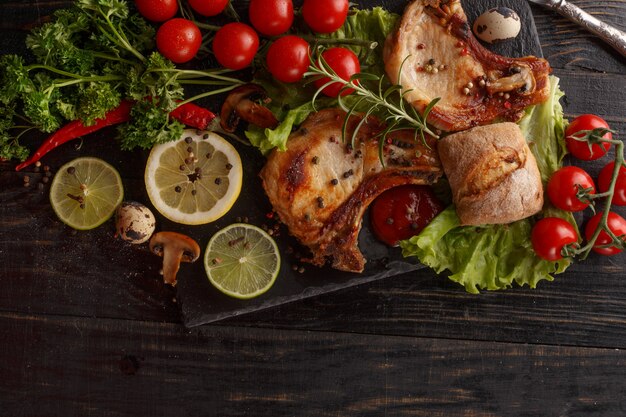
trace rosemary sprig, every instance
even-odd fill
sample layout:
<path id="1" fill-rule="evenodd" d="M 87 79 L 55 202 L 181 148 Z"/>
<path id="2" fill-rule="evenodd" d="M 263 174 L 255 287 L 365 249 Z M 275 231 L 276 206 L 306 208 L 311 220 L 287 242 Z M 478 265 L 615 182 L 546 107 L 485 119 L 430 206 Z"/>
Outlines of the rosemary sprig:
<path id="1" fill-rule="evenodd" d="M 313 94 L 312 101 L 314 106 L 317 98 L 326 87 L 335 83 L 342 85 L 337 99 L 339 107 L 347 113 L 343 126 L 343 140 L 348 141 L 348 121 L 355 113 L 362 109 L 366 109 L 349 139 L 354 148 L 356 138 L 360 129 L 370 115 L 375 114 L 382 114 L 387 126 L 379 136 L 379 154 L 380 162 L 384 165 L 383 151 L 387 136 L 392 132 L 403 129 L 414 129 L 416 133 L 425 143 L 425 134 L 437 138 L 439 137 L 426 123 L 429 113 L 439 100 L 439 98 L 432 100 L 421 115 L 413 106 L 405 106 L 404 96 L 411 90 L 406 90 L 400 85 L 396 84 L 386 87 L 385 78 L 376 74 L 362 72 L 355 74 L 348 80 L 341 78 L 328 64 L 318 49 L 317 58 L 313 59 L 308 71 L 303 75 L 314 80 L 321 79 L 328 80 Z M 373 82 L 378 84 L 375 88 L 368 88 L 367 84 Z"/>
<path id="2" fill-rule="evenodd" d="M 583 259 L 587 258 L 594 246 L 596 241 L 603 230 L 611 239 L 611 243 L 607 245 L 603 245 L 600 247 L 615 247 L 621 249 L 626 249 L 626 236 L 618 236 L 612 231 L 608 225 L 608 218 L 611 207 L 617 181 L 622 166 L 626 166 L 624 155 L 624 142 L 620 140 L 610 139 L 603 138 L 606 133 L 610 133 L 614 134 L 617 132 L 604 128 L 597 128 L 592 130 L 577 132 L 580 134 L 570 136 L 570 138 L 587 143 L 591 149 L 592 144 L 599 144 L 603 142 L 609 143 L 615 146 L 614 166 L 609 187 L 606 192 L 594 194 L 587 190 L 579 190 L 578 197 L 581 201 L 590 202 L 592 210 L 595 212 L 595 201 L 601 199 L 605 199 L 602 216 L 592 236 L 584 246 L 574 245 L 570 245 L 563 248 L 563 255 L 570 257 L 579 257 Z"/>

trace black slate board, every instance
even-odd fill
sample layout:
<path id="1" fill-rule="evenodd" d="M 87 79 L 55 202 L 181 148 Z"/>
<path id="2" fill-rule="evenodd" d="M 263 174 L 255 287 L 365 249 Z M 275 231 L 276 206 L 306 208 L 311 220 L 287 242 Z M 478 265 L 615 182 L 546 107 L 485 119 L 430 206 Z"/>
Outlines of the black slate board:
<path id="1" fill-rule="evenodd" d="M 305 264 L 305 273 L 293 271 L 293 266 L 301 266 L 293 254 L 289 254 L 288 247 L 295 247 L 297 252 L 298 245 L 283 228 L 277 240 L 282 256 L 281 272 L 274 286 L 265 294 L 255 299 L 242 301 L 230 298 L 217 291 L 206 279 L 203 266 L 200 262 L 185 266 L 179 273 L 179 279 L 177 299 L 181 306 L 185 325 L 189 327 L 201 325 L 222 319 L 271 307 L 408 272 L 423 268 L 417 261 L 402 258 L 400 250 L 387 247 L 378 242 L 370 232 L 367 217 L 359 238 L 359 246 L 368 261 L 364 274 L 345 273 L 329 268 L 318 268 Z M 205 246 L 214 232 L 231 223 L 238 217 L 248 217 L 249 222 L 257 225 L 274 223 L 265 217 L 271 209 L 257 175 L 264 161 L 255 150 L 244 146 L 237 146 L 245 162 L 244 185 L 238 201 L 226 217 L 213 224 L 194 230 L 193 237 L 198 236 L 201 246 Z M 493 7 L 504 6 L 514 9 L 521 18 L 522 28 L 518 37 L 512 40 L 489 46 L 495 53 L 516 57 L 530 55 L 543 56 L 531 11 L 526 1 L 518 0 L 464 0 L 463 4 L 470 23 L 480 14 Z M 408 1 L 396 0 L 370 1 L 356 2 L 362 9 L 379 5 L 400 14 Z M 178 225 L 163 223 L 162 229 L 185 230 Z"/>

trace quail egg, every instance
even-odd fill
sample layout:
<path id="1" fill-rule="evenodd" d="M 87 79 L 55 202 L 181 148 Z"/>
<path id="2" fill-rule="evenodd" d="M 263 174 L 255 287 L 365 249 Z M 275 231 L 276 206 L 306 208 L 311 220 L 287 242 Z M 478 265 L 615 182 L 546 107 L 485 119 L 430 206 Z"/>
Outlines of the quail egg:
<path id="1" fill-rule="evenodd" d="M 505 7 L 497 7 L 489 10 L 478 17 L 475 21 L 472 29 L 478 38 L 490 44 L 514 38 L 519 34 L 521 27 L 521 23 L 519 15 L 512 9 Z"/>
<path id="2" fill-rule="evenodd" d="M 156 223 L 155 216 L 148 207 L 140 203 L 132 201 L 128 201 L 122 203 L 118 208 L 116 212 L 116 237 L 118 236 L 125 241 L 135 244 L 140 244 L 148 241 L 154 232 Z"/>

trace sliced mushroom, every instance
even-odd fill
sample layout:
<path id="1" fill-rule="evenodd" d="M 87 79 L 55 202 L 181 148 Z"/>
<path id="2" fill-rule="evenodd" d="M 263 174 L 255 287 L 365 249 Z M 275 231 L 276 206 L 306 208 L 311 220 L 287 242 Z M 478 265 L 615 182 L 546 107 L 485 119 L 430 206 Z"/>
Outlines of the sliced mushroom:
<path id="1" fill-rule="evenodd" d="M 260 86 L 256 84 L 246 84 L 232 90 L 222 106 L 220 117 L 220 126 L 227 132 L 234 132 L 240 120 L 242 119 L 250 123 L 263 128 L 275 128 L 279 123 L 274 114 L 263 104 L 268 104 L 270 100 L 265 90 Z"/>
<path id="2" fill-rule="evenodd" d="M 182 262 L 186 262 L 191 263 L 196 261 L 200 255 L 200 248 L 196 241 L 185 235 L 174 232 L 159 232 L 152 236 L 149 245 L 150 251 L 159 256 L 163 257 L 163 274 L 164 282 L 173 286 L 177 284 L 176 276 Z"/>
<path id="3" fill-rule="evenodd" d="M 531 69 L 527 65 L 517 64 L 509 68 L 509 75 L 498 79 L 489 83 L 487 86 L 487 91 L 492 95 L 502 92 L 512 92 L 514 91 L 522 95 L 531 94 L 535 89 L 536 83 Z"/>

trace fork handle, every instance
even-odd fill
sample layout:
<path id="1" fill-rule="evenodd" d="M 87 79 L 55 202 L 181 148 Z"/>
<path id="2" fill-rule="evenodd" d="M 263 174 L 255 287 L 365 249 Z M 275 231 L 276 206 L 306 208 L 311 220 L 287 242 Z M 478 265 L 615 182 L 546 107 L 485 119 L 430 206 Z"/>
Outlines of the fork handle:
<path id="1" fill-rule="evenodd" d="M 556 11 L 560 14 L 572 21 L 579 24 L 605 41 L 625 57 L 626 57 L 626 34 L 616 28 L 605 23 L 594 17 L 580 8 L 564 0 L 548 0 L 544 2 L 546 6 Z"/>

